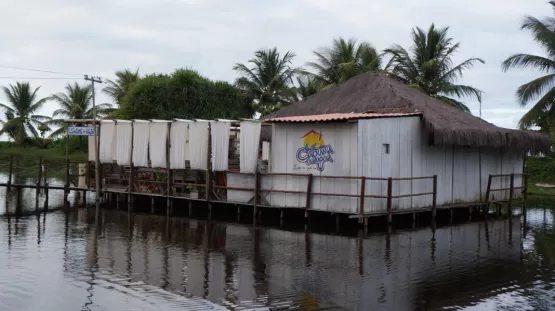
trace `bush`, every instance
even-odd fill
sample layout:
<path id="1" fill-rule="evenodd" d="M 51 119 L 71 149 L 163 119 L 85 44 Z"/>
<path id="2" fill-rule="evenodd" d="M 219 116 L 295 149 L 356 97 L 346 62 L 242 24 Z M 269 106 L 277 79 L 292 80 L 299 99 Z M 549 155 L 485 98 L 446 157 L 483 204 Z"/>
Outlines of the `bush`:
<path id="1" fill-rule="evenodd" d="M 164 119 L 168 120 L 176 118 L 190 119 L 201 118 L 207 119 L 222 118 L 251 118 L 254 114 L 251 98 L 247 96 L 244 92 L 227 82 L 213 81 L 201 76 L 196 71 L 179 69 L 170 75 L 158 74 L 149 75 L 134 83 L 123 99 L 120 109 L 110 116 L 114 118 L 129 119 Z"/>
<path id="2" fill-rule="evenodd" d="M 530 180 L 535 181 L 555 182 L 555 159 L 550 157 L 527 157 L 525 161 L 525 171 L 529 176 Z"/>

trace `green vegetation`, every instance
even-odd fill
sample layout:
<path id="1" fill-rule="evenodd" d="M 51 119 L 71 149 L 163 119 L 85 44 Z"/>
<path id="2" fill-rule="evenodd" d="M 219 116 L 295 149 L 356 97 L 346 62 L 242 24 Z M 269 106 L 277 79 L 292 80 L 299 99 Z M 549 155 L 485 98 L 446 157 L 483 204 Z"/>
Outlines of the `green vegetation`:
<path id="1" fill-rule="evenodd" d="M 145 76 L 132 85 L 123 98 L 120 107 L 112 116 L 116 118 L 127 119 L 168 119 L 181 118 L 186 119 L 203 118 L 207 119 L 220 118 L 251 118 L 254 113 L 250 98 L 240 89 L 226 82 L 212 81 L 191 70 L 178 69 L 170 75 L 160 74 L 154 74 Z"/>
<path id="2" fill-rule="evenodd" d="M 537 186 L 538 183 L 553 184 L 555 185 L 555 161 L 552 157 L 549 156 L 545 157 L 527 157 L 525 163 L 525 173 L 527 173 L 529 177 L 527 188 L 529 195 L 555 195 L 555 188 L 551 188 L 541 187 Z"/>
<path id="3" fill-rule="evenodd" d="M 522 85 L 517 89 L 516 94 L 521 106 L 525 106 L 530 102 L 537 100 L 533 107 L 520 119 L 519 123 L 520 129 L 529 129 L 535 127 L 539 127 L 541 132 L 553 134 L 555 130 L 555 110 L 552 103 L 555 99 L 555 89 L 553 86 L 555 82 L 555 33 L 553 30 L 555 27 L 555 21 L 552 17 L 546 18 L 543 21 L 531 16 L 526 16 L 521 26 L 522 30 L 530 31 L 534 40 L 540 46 L 547 56 L 534 55 L 522 53 L 515 54 L 506 59 L 502 64 L 502 69 L 506 71 L 513 68 L 534 69 L 546 75 L 544 75 Z M 555 1 L 551 1 L 550 4 L 555 11 Z"/>
<path id="4" fill-rule="evenodd" d="M 452 97 L 473 97 L 480 101 L 482 91 L 471 86 L 455 84 L 456 80 L 462 77 L 462 74 L 477 62 L 485 63 L 479 58 L 470 58 L 457 65 L 453 65 L 452 58 L 459 47 L 461 43 L 454 43 L 452 38 L 448 37 L 448 27 L 437 29 L 433 23 L 426 32 L 418 27 L 412 31 L 412 45 L 409 51 L 399 45 L 395 45 L 385 50 L 386 54 L 390 55 L 391 59 L 386 69 L 390 69 L 391 73 L 400 80 L 423 91 L 429 95 L 470 113 L 468 106 Z"/>

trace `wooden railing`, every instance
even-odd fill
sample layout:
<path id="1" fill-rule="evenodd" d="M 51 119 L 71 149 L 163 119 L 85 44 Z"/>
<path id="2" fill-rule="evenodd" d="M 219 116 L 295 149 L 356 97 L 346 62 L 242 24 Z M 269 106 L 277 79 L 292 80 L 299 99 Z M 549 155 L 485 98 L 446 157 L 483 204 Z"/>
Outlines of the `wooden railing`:
<path id="1" fill-rule="evenodd" d="M 489 175 L 485 198 L 486 209 L 489 208 L 491 203 L 496 203 L 507 202 L 509 210 L 511 207 L 513 202 L 514 196 L 514 190 L 522 189 L 523 200 L 526 201 L 527 191 L 527 185 L 528 175 L 525 173 L 513 173 L 511 174 L 505 174 Z M 492 182 L 493 178 L 507 178 L 508 176 L 510 179 L 509 184 L 509 188 L 498 188 L 492 189 Z M 491 201 L 490 196 L 492 192 L 497 192 L 500 191 L 509 191 L 509 195 L 507 200 L 501 200 Z M 522 176 L 522 185 L 515 188 L 514 181 L 515 176 Z"/>

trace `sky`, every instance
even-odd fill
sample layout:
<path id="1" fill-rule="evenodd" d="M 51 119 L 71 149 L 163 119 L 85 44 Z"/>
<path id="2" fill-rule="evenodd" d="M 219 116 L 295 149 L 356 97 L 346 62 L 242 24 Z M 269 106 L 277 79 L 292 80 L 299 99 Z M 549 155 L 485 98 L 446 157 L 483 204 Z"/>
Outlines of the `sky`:
<path id="1" fill-rule="evenodd" d="M 0 6 L 2 13 L 0 39 L 0 85 L 4 86 L 17 81 L 29 81 L 35 87 L 41 86 L 38 96 L 45 97 L 62 91 L 67 83 L 86 83 L 81 77 L 85 74 L 111 79 L 117 70 L 139 68 L 140 73 L 169 73 L 178 68 L 191 68 L 212 79 L 233 82 L 237 75 L 232 69 L 234 64 L 247 62 L 258 49 L 277 47 L 280 52 L 292 51 L 297 54 L 293 65 L 302 66 L 314 59 L 312 52 L 330 44 L 333 38 L 342 37 L 369 42 L 381 51 L 395 43 L 409 47 L 411 29 L 416 26 L 427 28 L 433 23 L 440 27 L 450 26 L 449 35 L 462 44 L 453 61 L 458 62 L 471 57 L 480 57 L 487 63 L 474 66 L 459 83 L 474 86 L 484 91 L 482 103 L 482 117 L 488 121 L 503 127 L 516 128 L 519 118 L 528 110 L 519 106 L 515 94 L 517 87 L 539 76 L 539 72 L 517 69 L 502 73 L 500 66 L 502 61 L 513 53 L 544 54 L 527 32 L 519 30 L 524 15 L 539 17 L 553 15 L 550 5 L 544 0 L 411 0 L 368 1 L 364 0 L 290 0 L 271 1 L 249 0 L 104 0 L 86 1 L 64 0 L 2 0 Z M 59 74 L 9 69 L 3 67 L 18 67 L 60 72 L 65 74 Z M 44 106 L 40 114 L 49 115 L 56 109 L 56 103 L 50 102 Z M 480 106 L 476 100 L 463 100 L 477 116 Z M 108 98 L 98 92 L 97 103 L 108 102 Z M 0 93 L 0 102 L 5 103 L 5 96 Z"/>

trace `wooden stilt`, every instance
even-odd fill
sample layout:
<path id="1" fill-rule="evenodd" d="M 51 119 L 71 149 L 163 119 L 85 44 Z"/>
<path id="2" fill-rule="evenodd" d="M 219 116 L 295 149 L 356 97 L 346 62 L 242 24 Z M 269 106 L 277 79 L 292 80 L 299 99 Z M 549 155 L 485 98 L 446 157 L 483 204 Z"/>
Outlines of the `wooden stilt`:
<path id="1" fill-rule="evenodd" d="M 507 208 L 507 213 L 510 218 L 512 211 L 512 203 L 514 195 L 514 174 L 511 174 L 510 177 L 510 181 L 509 198 Z"/>
<path id="2" fill-rule="evenodd" d="M 21 201 L 22 189 L 21 187 L 17 187 L 17 191 L 16 208 L 16 214 L 20 214 L 21 210 L 20 211 L 21 205 Z"/>
<path id="3" fill-rule="evenodd" d="M 70 160 L 68 159 L 66 159 L 66 172 L 65 176 L 66 176 L 65 182 L 64 197 L 64 205 L 68 205 L 69 186 L 70 180 Z"/>
<path id="4" fill-rule="evenodd" d="M 416 214 L 414 211 L 412 214 L 412 228 L 415 228 L 416 226 Z"/>
<path id="5" fill-rule="evenodd" d="M 241 207 L 240 205 L 236 205 L 237 209 L 237 221 L 240 221 L 241 215 Z"/>
<path id="6" fill-rule="evenodd" d="M 38 171 L 38 176 L 36 186 L 37 186 L 36 190 L 35 199 L 35 209 L 38 214 L 39 204 L 39 198 L 42 175 L 42 166 L 43 158 L 41 157 L 39 158 Z"/>
<path id="7" fill-rule="evenodd" d="M 453 208 L 452 208 L 448 211 L 450 211 L 450 223 L 454 222 L 453 221 Z"/>
<path id="8" fill-rule="evenodd" d="M 391 224 L 392 222 L 392 178 L 390 177 L 388 178 L 387 189 L 387 203 L 388 223 Z"/>
<path id="9" fill-rule="evenodd" d="M 188 202 L 188 216 L 191 217 L 192 215 L 192 202 L 190 199 Z"/>
<path id="10" fill-rule="evenodd" d="M 48 183 L 45 183 L 44 185 L 45 195 L 44 210 L 47 211 L 48 211 L 49 197 L 49 188 Z"/>
<path id="11" fill-rule="evenodd" d="M 86 192 L 88 191 L 84 190 L 83 191 L 82 193 L 83 197 L 83 206 L 86 207 L 87 205 L 86 196 Z"/>
<path id="12" fill-rule="evenodd" d="M 433 178 L 433 187 L 432 206 L 432 223 L 435 223 L 437 210 L 437 175 L 434 175 Z"/>
<path id="13" fill-rule="evenodd" d="M 335 216 L 335 220 L 336 232 L 339 231 L 340 227 L 340 218 L 339 214 L 336 214 Z"/>
<path id="14" fill-rule="evenodd" d="M 284 210 L 282 209 L 280 209 L 280 220 L 283 220 L 284 218 Z"/>
<path id="15" fill-rule="evenodd" d="M 153 197 L 151 197 L 150 204 L 151 213 L 154 214 L 155 212 L 155 198 Z"/>
<path id="16" fill-rule="evenodd" d="M 8 176 L 7 189 L 8 194 L 11 190 L 12 179 L 13 171 L 13 155 L 10 155 L 9 172 Z"/>

